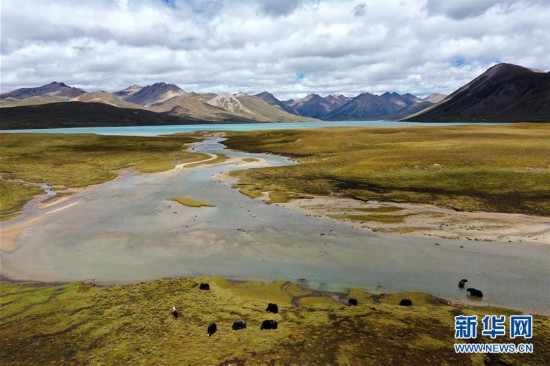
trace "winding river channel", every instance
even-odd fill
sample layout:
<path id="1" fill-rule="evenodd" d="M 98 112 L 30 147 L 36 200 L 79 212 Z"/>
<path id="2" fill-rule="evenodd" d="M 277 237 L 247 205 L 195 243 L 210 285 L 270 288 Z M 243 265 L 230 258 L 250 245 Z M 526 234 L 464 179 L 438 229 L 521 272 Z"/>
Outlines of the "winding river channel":
<path id="1" fill-rule="evenodd" d="M 2 223 L 6 227 L 19 221 L 42 217 L 20 233 L 15 251 L 2 253 L 2 274 L 11 278 L 56 281 L 90 280 L 100 283 L 128 283 L 167 277 L 203 275 L 217 275 L 236 279 L 293 280 L 306 279 L 310 287 L 331 290 L 340 290 L 352 286 L 375 292 L 386 291 L 423 291 L 466 302 L 466 292 L 457 288 L 457 281 L 467 277 L 471 286 L 484 290 L 484 302 L 541 313 L 550 313 L 550 248 L 549 244 L 480 242 L 441 239 L 365 232 L 342 223 L 315 217 L 250 198 L 231 188 L 229 183 L 212 178 L 216 174 L 246 167 L 241 158 L 248 157 L 262 159 L 264 166 L 275 166 L 293 163 L 285 158 L 266 154 L 251 154 L 226 150 L 219 137 L 194 144 L 194 152 L 224 153 L 232 159 L 223 163 L 152 174 L 133 173 L 78 194 L 63 202 L 27 212 L 21 217 Z M 181 196 L 211 202 L 215 207 L 190 208 L 166 199 Z"/>

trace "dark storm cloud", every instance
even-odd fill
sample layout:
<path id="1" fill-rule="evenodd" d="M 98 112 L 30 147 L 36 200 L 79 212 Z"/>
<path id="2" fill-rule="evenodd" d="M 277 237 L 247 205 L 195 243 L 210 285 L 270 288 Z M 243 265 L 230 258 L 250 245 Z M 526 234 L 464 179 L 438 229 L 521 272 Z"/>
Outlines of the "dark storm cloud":
<path id="1" fill-rule="evenodd" d="M 293 12 L 297 8 L 298 4 L 298 0 L 260 0 L 259 8 L 260 12 L 267 15 L 278 16 L 284 16 L 289 14 Z"/>
<path id="2" fill-rule="evenodd" d="M 431 14 L 443 14 L 455 19 L 461 19 L 478 16 L 482 14 L 492 7 L 497 5 L 499 3 L 506 3 L 506 1 L 482 0 L 462 0 L 458 1 L 438 0 L 427 0 L 426 7 Z"/>
<path id="3" fill-rule="evenodd" d="M 543 5 L 548 0 L 461 0 L 457 1 L 441 0 L 427 0 L 426 5 L 426 9 L 432 14 L 443 14 L 451 18 L 459 20 L 467 18 L 480 16 L 492 8 L 503 9 L 509 9 L 514 7 L 518 8 L 536 5 Z"/>
<path id="4" fill-rule="evenodd" d="M 357 5 L 356 5 L 353 11 L 354 15 L 357 17 L 359 17 L 365 15 L 366 9 L 366 4 L 359 4 Z"/>

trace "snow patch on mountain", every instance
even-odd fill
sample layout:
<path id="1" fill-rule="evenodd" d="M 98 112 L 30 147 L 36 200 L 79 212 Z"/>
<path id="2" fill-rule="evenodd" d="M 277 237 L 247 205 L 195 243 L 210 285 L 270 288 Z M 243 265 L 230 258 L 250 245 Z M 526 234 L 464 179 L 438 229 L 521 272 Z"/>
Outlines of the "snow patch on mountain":
<path id="1" fill-rule="evenodd" d="M 248 109 L 244 107 L 240 101 L 234 96 L 230 93 L 224 92 L 209 100 L 207 104 L 235 113 L 237 112 L 241 112 L 252 113 Z"/>

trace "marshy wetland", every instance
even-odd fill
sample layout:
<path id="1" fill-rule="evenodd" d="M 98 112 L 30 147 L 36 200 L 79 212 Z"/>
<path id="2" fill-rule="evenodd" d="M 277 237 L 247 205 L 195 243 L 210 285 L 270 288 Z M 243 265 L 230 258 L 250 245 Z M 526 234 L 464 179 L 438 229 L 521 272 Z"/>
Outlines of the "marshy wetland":
<path id="1" fill-rule="evenodd" d="M 454 315 L 514 314 L 518 312 L 495 307 L 471 308 L 454 304 L 424 293 L 396 293 L 385 295 L 374 295 L 355 289 L 337 294 L 308 290 L 283 280 L 268 284 L 255 281 L 241 282 L 209 277 L 194 278 L 166 279 L 130 285 L 101 287 L 83 283 L 47 285 L 36 283 L 2 283 L 0 330 L 2 337 L 0 356 L 6 365 L 82 364 L 215 365 L 404 365 L 486 365 L 483 359 L 504 362 L 509 365 L 546 365 L 550 360 L 550 354 L 547 345 L 550 338 L 550 321 L 547 317 L 535 316 L 532 342 L 535 350 L 534 354 L 482 355 L 456 354 L 452 346 L 454 342 Z M 260 330 L 260 323 L 266 319 L 278 320 L 278 330 Z M 231 323 L 245 319 L 248 328 L 238 331 L 231 330 Z M 206 335 L 206 328 L 215 321 L 219 329 L 210 339 Z M 279 314 L 266 313 L 266 305 L 271 302 L 278 304 Z M 412 299 L 412 307 L 397 306 L 402 298 Z M 210 283 L 210 291 L 200 291 L 197 287 L 200 282 Z M 176 306 L 180 316 L 175 320 L 170 313 L 171 306 Z M 346 306 L 349 297 L 358 299 L 358 306 Z M 479 337 L 478 341 L 495 342 L 489 338 Z"/>
<path id="2" fill-rule="evenodd" d="M 2 177 L 49 184 L 58 195 L 18 214 L 21 204 L 38 193 L 31 184 L 1 180 L 2 184 L 16 184 L 17 190 L 2 190 L 1 199 L 14 195 L 2 224 L 2 275 L 19 280 L 95 283 L 98 287 L 79 283 L 40 286 L 36 283 L 2 282 L 0 328 L 7 337 L 2 353 L 16 364 L 22 362 L 10 348 L 33 347 L 52 340 L 65 352 L 44 354 L 44 361 L 78 363 L 86 349 L 100 361 L 114 337 L 125 335 L 110 352 L 113 362 L 162 363 L 168 354 L 171 360 L 202 360 L 201 342 L 203 330 L 212 319 L 223 325 L 243 317 L 255 326 L 264 301 L 281 301 L 285 310 L 281 316 L 282 330 L 274 336 L 257 338 L 256 329 L 208 340 L 219 347 L 208 356 L 221 364 L 242 363 L 246 360 L 315 363 L 302 349 L 326 349 L 320 363 L 391 364 L 433 359 L 435 364 L 482 364 L 481 356 L 456 356 L 451 346 L 453 314 L 494 312 L 493 305 L 548 315 L 550 246 L 543 242 L 479 241 L 376 232 L 362 228 L 360 222 L 372 220 L 395 226 L 411 218 L 391 204 L 411 203 L 432 204 L 448 209 L 492 211 L 548 217 L 550 129 L 542 125 L 427 128 L 338 129 L 229 133 L 227 142 L 218 135 L 180 135 L 156 137 L 81 135 L 2 134 Z M 388 202 L 340 217 L 308 214 L 282 205 L 291 198 L 310 202 L 310 195 Z M 279 282 L 270 285 L 253 282 L 237 283 L 220 279 L 205 279 L 216 283 L 211 299 L 194 293 L 193 286 L 199 276 L 214 276 L 243 280 L 292 281 L 308 289 Z M 483 301 L 470 301 L 456 283 L 465 276 L 486 294 Z M 537 316 L 537 343 L 550 340 L 548 317 Z M 342 305 L 344 297 L 327 291 L 347 292 L 350 287 L 370 291 L 351 290 L 361 305 L 352 309 Z M 523 363 L 512 355 L 501 358 L 514 364 L 544 364 L 549 355 L 537 352 Z M 170 322 L 169 308 L 174 305 L 183 309 L 186 324 Z M 172 346 L 186 336 L 193 349 L 176 354 Z M 396 306 L 400 297 L 413 298 L 414 308 L 404 309 Z M 379 294 L 420 290 L 449 300 L 436 300 L 427 294 Z M 140 283 L 136 282 L 188 276 L 195 278 Z M 250 197 L 266 196 L 272 205 Z M 36 332 L 42 337 L 24 336 Z"/>
<path id="3" fill-rule="evenodd" d="M 458 210 L 518 213 L 550 216 L 550 126 L 546 124 L 518 124 L 497 126 L 470 126 L 383 128 L 336 128 L 296 130 L 232 132 L 225 144 L 231 148 L 258 153 L 273 153 L 289 156 L 299 161 L 299 165 L 247 171 L 240 176 L 243 182 L 253 186 L 247 187 L 246 192 L 274 191 L 278 192 L 293 191 L 316 194 L 338 193 L 364 201 L 371 200 L 434 204 Z"/>

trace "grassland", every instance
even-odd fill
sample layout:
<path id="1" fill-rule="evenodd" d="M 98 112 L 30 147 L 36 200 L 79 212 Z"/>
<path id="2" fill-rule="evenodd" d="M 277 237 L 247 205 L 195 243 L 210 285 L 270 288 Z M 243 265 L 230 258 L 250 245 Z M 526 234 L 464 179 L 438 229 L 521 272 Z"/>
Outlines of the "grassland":
<path id="1" fill-rule="evenodd" d="M 229 158 L 228 156 L 224 154 L 213 154 L 217 157 L 211 160 L 200 161 L 196 163 L 192 163 L 186 166 L 189 167 L 194 167 L 205 164 L 207 165 L 218 164 L 222 163 L 230 159 Z"/>
<path id="2" fill-rule="evenodd" d="M 267 152 L 289 156 L 298 161 L 299 165 L 247 170 L 233 173 L 240 178 L 238 188 L 244 193 L 257 198 L 263 191 L 320 194 L 336 193 L 362 200 L 372 200 L 437 204 L 458 210 L 520 213 L 550 216 L 550 124 L 518 124 L 518 125 L 379 128 L 336 128 L 244 132 L 230 132 L 225 142 L 230 148 L 253 152 Z"/>
<path id="3" fill-rule="evenodd" d="M 214 207 L 216 206 L 207 202 L 195 200 L 185 197 L 180 197 L 178 198 L 170 198 L 167 200 L 177 202 L 183 205 L 190 207 Z"/>
<path id="4" fill-rule="evenodd" d="M 8 219 L 14 216 L 26 202 L 30 200 L 35 195 L 44 193 L 43 190 L 33 185 L 3 180 L 0 179 L 0 221 Z"/>
<path id="5" fill-rule="evenodd" d="M 185 145 L 196 140 L 192 138 L 183 136 L 160 137 L 106 136 L 87 134 L 0 134 L 0 175 L 7 179 L 21 179 L 28 182 L 42 182 L 58 188 L 79 187 L 102 183 L 115 178 L 119 169 L 130 168 L 142 172 L 158 172 L 171 169 L 176 164 L 201 160 L 209 156 L 205 154 L 187 152 Z M 11 215 L 17 212 L 24 203 L 40 192 L 23 183 L 8 182 L 0 179 L 0 215 Z"/>
<path id="6" fill-rule="evenodd" d="M 4 365 L 94 364 L 201 365 L 338 365 L 483 365 L 483 355 L 454 354 L 454 315 L 514 314 L 518 312 L 497 308 L 457 307 L 425 293 L 405 293 L 386 295 L 373 295 L 353 288 L 348 294 L 322 293 L 304 289 L 284 281 L 267 284 L 259 282 L 236 282 L 218 278 L 184 278 L 162 280 L 132 285 L 103 287 L 79 283 L 52 285 L 29 283 L 0 282 L 0 330 L 2 337 L 0 356 Z M 491 356 L 510 365 L 544 365 L 550 363 L 550 318 L 535 315 L 533 334 L 534 353 Z M 260 324 L 265 318 L 279 321 L 278 330 L 260 330 Z M 246 319 L 248 328 L 238 331 L 231 331 L 232 322 Z M 279 304 L 279 314 L 267 314 L 265 310 L 268 301 Z M 213 322 L 217 323 L 219 331 L 210 338 L 206 337 L 206 328 Z M 501 338 L 482 337 L 479 330 L 477 342 L 502 342 Z M 414 305 L 408 309 L 397 305 L 402 298 L 410 298 Z M 356 308 L 345 305 L 348 297 L 358 298 L 359 304 Z M 201 291 L 196 288 L 199 282 L 209 282 L 211 291 Z M 169 312 L 173 305 L 179 310 L 180 317 L 175 320 Z M 517 337 L 513 343 L 526 341 Z"/>
<path id="7" fill-rule="evenodd" d="M 372 214 L 366 214 L 364 215 L 348 215 L 334 216 L 334 218 L 343 219 L 348 219 L 352 221 L 363 222 L 368 222 L 391 223 L 403 223 L 404 221 L 409 215 L 394 215 Z"/>

